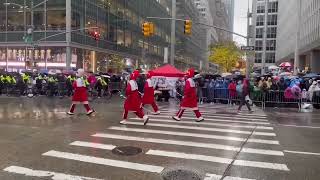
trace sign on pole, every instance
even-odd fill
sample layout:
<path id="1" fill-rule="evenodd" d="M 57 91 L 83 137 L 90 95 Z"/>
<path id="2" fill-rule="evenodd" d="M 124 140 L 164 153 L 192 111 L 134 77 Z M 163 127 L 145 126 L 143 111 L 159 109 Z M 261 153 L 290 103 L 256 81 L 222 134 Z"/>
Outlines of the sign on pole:
<path id="1" fill-rule="evenodd" d="M 241 50 L 244 51 L 254 51 L 255 49 L 255 47 L 253 46 L 241 46 Z"/>

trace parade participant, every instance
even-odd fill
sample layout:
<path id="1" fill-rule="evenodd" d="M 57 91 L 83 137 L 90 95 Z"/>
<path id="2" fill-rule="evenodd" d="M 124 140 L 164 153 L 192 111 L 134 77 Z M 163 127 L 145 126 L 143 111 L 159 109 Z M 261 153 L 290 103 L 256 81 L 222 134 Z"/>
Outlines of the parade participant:
<path id="1" fill-rule="evenodd" d="M 150 70 L 147 75 L 147 79 L 144 86 L 144 92 L 143 96 L 142 101 L 143 106 L 148 104 L 152 106 L 154 111 L 154 115 L 159 115 L 160 113 L 159 109 L 155 101 L 154 96 L 154 85 L 151 80 L 152 76 L 152 72 Z"/>
<path id="2" fill-rule="evenodd" d="M 119 123 L 122 124 L 126 124 L 127 122 L 128 112 L 130 111 L 135 113 L 139 118 L 143 119 L 145 125 L 147 124 L 149 119 L 148 116 L 144 115 L 142 108 L 142 104 L 140 95 L 138 91 L 138 86 L 136 81 L 140 74 L 139 75 L 139 71 L 135 70 L 130 76 L 130 80 L 127 85 L 126 92 L 126 99 L 124 103 L 124 107 L 123 120 Z"/>
<path id="3" fill-rule="evenodd" d="M 70 109 L 68 113 L 70 115 L 74 115 L 76 104 L 83 104 L 87 112 L 87 115 L 91 115 L 94 111 L 94 110 L 90 108 L 88 101 L 87 88 L 88 84 L 85 80 L 84 75 L 84 71 L 83 69 L 79 69 L 77 73 L 77 79 L 74 81 L 73 86 L 74 90 L 75 90 L 74 94 L 72 98 L 72 104 Z"/>
<path id="4" fill-rule="evenodd" d="M 184 111 L 188 109 L 193 110 L 197 118 L 196 122 L 200 122 L 204 120 L 204 119 L 199 111 L 198 105 L 197 103 L 197 99 L 195 83 L 193 79 L 194 75 L 194 69 L 189 69 L 187 73 L 187 74 L 184 91 L 184 95 L 180 105 L 180 109 L 177 114 L 177 115 L 172 117 L 174 120 L 179 121 L 180 121 Z"/>

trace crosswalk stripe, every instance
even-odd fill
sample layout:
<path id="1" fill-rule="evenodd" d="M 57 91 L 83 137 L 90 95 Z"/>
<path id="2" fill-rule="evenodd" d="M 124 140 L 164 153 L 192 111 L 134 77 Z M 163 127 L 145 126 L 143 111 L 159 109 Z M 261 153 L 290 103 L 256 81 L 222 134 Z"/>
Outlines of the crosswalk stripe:
<path id="1" fill-rule="evenodd" d="M 150 149 L 146 154 L 150 155 L 154 155 L 158 156 L 167 157 L 180 158 L 185 159 L 198 160 L 218 163 L 229 164 L 234 160 L 232 159 L 224 158 L 212 156 L 201 155 L 195 154 L 191 154 L 175 152 L 166 151 L 158 150 L 154 150 Z M 252 167 L 259 168 L 270 169 L 286 171 L 290 171 L 286 165 L 284 164 L 272 163 L 255 161 L 239 160 L 235 160 L 233 164 L 233 165 L 240 166 Z"/>
<path id="2" fill-rule="evenodd" d="M 245 134 L 251 134 L 251 132 L 249 131 L 234 130 L 230 129 L 217 128 L 199 127 L 187 126 L 177 125 L 161 124 L 149 122 L 148 125 L 148 126 L 165 127 L 181 129 L 201 130 L 208 131 L 221 132 L 228 133 Z M 276 136 L 276 134 L 275 133 L 263 132 L 255 132 L 257 131 L 253 132 L 253 135 L 268 136 Z M 127 122 L 127 124 L 132 125 L 141 125 L 141 123 L 131 122 Z"/>
<path id="3" fill-rule="evenodd" d="M 205 118 L 205 121 L 210 121 L 223 122 L 240 123 L 249 124 L 266 125 L 270 125 L 270 123 L 268 122 L 258 122 L 252 121 L 236 120 L 221 119 Z M 171 120 L 172 116 L 170 116 L 158 115 L 159 116 L 148 115 L 151 117 L 155 117 L 170 118 Z M 183 116 L 182 119 L 186 119 L 197 120 L 197 118 L 188 116 Z"/>
<path id="4" fill-rule="evenodd" d="M 81 141 L 76 141 L 71 143 L 70 144 L 70 145 L 84 147 L 89 147 L 101 149 L 110 150 L 114 149 L 116 146 L 111 145 L 107 144 L 94 143 Z"/>
<path id="5" fill-rule="evenodd" d="M 43 156 L 55 157 L 58 158 L 72 160 L 96 164 L 109 166 L 123 168 L 148 172 L 158 173 L 162 172 L 164 168 L 160 166 L 149 165 L 145 164 L 135 163 L 123 161 L 108 159 L 90 156 L 65 152 L 51 150 L 43 154 Z"/>
<path id="6" fill-rule="evenodd" d="M 6 168 L 5 167 L 4 171 L 11 173 L 19 174 L 30 177 L 49 178 L 53 180 L 103 180 L 101 179 L 91 178 L 89 177 L 77 176 L 66 174 L 54 172 L 38 170 L 35 170 L 23 167 L 15 166 L 11 166 Z"/>
<path id="7" fill-rule="evenodd" d="M 197 126 L 189 126 L 170 124 L 162 124 L 149 122 L 148 125 L 150 126 L 165 127 L 183 129 L 202 130 L 206 131 L 223 132 L 229 133 L 244 134 L 251 134 L 251 131 L 239 130 L 229 129 L 223 128 L 205 127 L 199 127 L 200 124 L 201 126 L 201 121 L 200 123 L 196 123 Z M 271 132 L 267 132 L 255 131 L 254 130 L 253 135 L 266 136 L 276 136 L 276 134 Z M 127 122 L 127 124 L 136 125 L 141 125 L 141 123 L 133 122 Z M 173 122 L 175 122 L 174 120 Z"/>
<path id="8" fill-rule="evenodd" d="M 203 113 L 201 114 L 205 117 L 210 117 L 225 118 L 229 118 L 243 120 L 247 120 L 264 121 L 269 121 L 265 118 L 253 117 L 252 116 L 248 117 L 240 116 L 230 115 L 226 115 L 210 113 Z M 176 113 L 177 112 L 161 111 L 161 114 L 164 115 L 175 115 Z M 187 116 L 193 115 L 195 115 L 191 112 L 187 112 L 189 113 L 184 113 L 184 115 L 189 115 Z"/>
<path id="9" fill-rule="evenodd" d="M 182 136 L 195 137 L 211 139 L 217 139 L 221 140 L 236 141 L 243 142 L 247 139 L 243 138 L 236 137 L 230 136 L 222 136 L 206 134 L 192 133 L 167 131 L 158 130 L 150 129 L 129 128 L 123 127 L 117 127 L 113 126 L 107 129 L 115 130 L 131 132 L 152 133 L 150 134 L 161 134 L 178 136 Z M 255 139 L 249 139 L 248 142 L 266 144 L 270 144 L 279 145 L 279 143 L 280 142 L 271 140 Z"/>
<path id="10" fill-rule="evenodd" d="M 273 130 L 273 127 L 259 126 L 245 125 L 235 125 L 231 124 L 215 123 L 201 122 L 202 125 L 210 125 L 214 126 L 229 127 L 236 127 L 243 128 L 254 129 L 256 126 L 256 129 L 271 130 Z M 151 118 L 150 121 L 155 122 L 163 122 L 172 123 L 187 124 L 191 124 L 195 125 L 196 123 L 197 125 L 200 124 L 196 122 L 184 121 L 176 121 L 163 119 L 159 119 Z M 141 119 L 135 118 L 130 118 L 135 120 L 139 120 Z"/>
<path id="11" fill-rule="evenodd" d="M 207 119 L 216 120 L 227 122 L 237 122 L 251 124 L 271 124 L 267 121 L 262 121 L 262 122 L 249 119 L 240 119 L 234 120 L 234 118 L 232 117 L 212 117 L 212 118 L 204 116 L 206 120 Z M 150 117 L 154 117 L 169 118 L 171 119 L 174 114 L 166 114 L 162 113 L 161 115 L 147 115 Z M 196 119 L 194 115 L 189 115 L 187 114 L 183 116 L 182 119 Z"/>
<path id="12" fill-rule="evenodd" d="M 131 141 L 137 141 L 154 143 L 163 144 L 179 145 L 184 146 L 199 147 L 204 148 L 217 149 L 233 151 L 240 151 L 240 150 L 240 147 L 224 145 L 219 144 L 207 143 L 203 143 L 188 141 L 168 140 L 167 139 L 147 138 L 130 136 L 118 135 L 110 134 L 98 133 L 91 136 L 96 137 L 97 137 L 113 139 L 117 139 Z M 247 148 L 242 148 L 241 152 L 247 153 L 258 154 L 270 155 L 279 156 L 284 156 L 284 154 L 282 151 L 270 150 L 261 149 Z"/>
<path id="13" fill-rule="evenodd" d="M 221 180 L 222 176 L 221 175 L 211 174 L 206 174 L 206 178 L 205 176 L 204 180 Z M 256 179 L 251 179 L 236 177 L 227 176 L 222 179 L 224 180 L 254 180 Z"/>
<path id="14" fill-rule="evenodd" d="M 269 116 L 265 114 L 249 113 L 251 114 L 247 113 L 235 113 L 235 112 L 234 110 L 233 112 L 229 112 L 229 113 L 233 113 L 235 114 L 232 115 L 239 116 L 252 116 L 260 118 L 266 118 Z M 161 111 L 166 112 L 176 112 L 180 110 L 178 109 L 171 109 L 163 108 L 165 109 L 160 109 Z M 200 106 L 200 111 L 203 113 L 210 113 L 212 114 L 212 111 L 208 109 L 202 109 Z M 226 115 L 225 113 L 221 113 L 213 111 L 215 112 L 213 114 L 222 115 Z M 191 113 L 191 111 L 186 111 L 186 113 Z M 226 113 L 228 113 L 227 111 Z"/>

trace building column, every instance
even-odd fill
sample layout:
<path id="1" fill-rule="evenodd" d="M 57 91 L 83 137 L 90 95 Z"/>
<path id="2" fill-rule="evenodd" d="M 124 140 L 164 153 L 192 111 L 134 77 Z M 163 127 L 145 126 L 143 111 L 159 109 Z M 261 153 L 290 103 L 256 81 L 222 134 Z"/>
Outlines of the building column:
<path id="1" fill-rule="evenodd" d="M 313 51 L 311 52 L 310 61 L 311 71 L 315 73 L 320 73 L 320 51 Z"/>
<path id="2" fill-rule="evenodd" d="M 70 44 L 71 44 L 71 23 L 72 19 L 71 6 L 71 1 L 73 0 L 66 0 L 66 40 L 67 44 L 66 49 L 66 67 L 67 69 L 71 69 L 72 56 L 72 52 Z"/>

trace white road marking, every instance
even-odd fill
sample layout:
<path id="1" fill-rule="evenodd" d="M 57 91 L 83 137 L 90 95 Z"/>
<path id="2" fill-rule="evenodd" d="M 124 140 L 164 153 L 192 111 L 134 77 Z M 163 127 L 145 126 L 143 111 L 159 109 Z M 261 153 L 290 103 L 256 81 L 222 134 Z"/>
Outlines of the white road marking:
<path id="1" fill-rule="evenodd" d="M 180 136 L 195 137 L 202 138 L 215 139 L 233 141 L 243 142 L 247 139 L 243 138 L 236 137 L 230 136 L 222 136 L 206 134 L 192 133 L 181 132 L 173 131 L 167 131 L 148 129 L 131 128 L 121 127 L 115 127 L 113 126 L 107 129 L 109 129 L 122 131 L 135 132 L 147 133 L 156 134 L 162 134 L 169 135 Z M 267 140 L 260 139 L 256 139 L 252 138 L 254 139 L 249 139 L 248 142 L 266 144 L 270 144 L 279 145 L 279 141 Z"/>
<path id="2" fill-rule="evenodd" d="M 66 174 L 53 172 L 47 171 L 38 170 L 34 170 L 27 168 L 16 166 L 11 166 L 4 169 L 4 171 L 11 173 L 13 173 L 18 174 L 30 177 L 35 177 L 44 178 L 48 179 L 49 178 L 53 180 L 103 180 L 101 179 L 91 178 L 89 177 L 77 176 Z"/>
<path id="3" fill-rule="evenodd" d="M 231 124 L 215 123 L 201 122 L 202 125 L 210 125 L 214 126 L 229 127 L 234 127 L 243 128 L 254 129 L 256 126 L 256 129 L 271 130 L 273 130 L 273 127 L 260 126 L 246 125 L 237 125 Z M 155 122 L 164 122 L 171 123 L 188 124 L 198 125 L 200 124 L 196 122 L 184 121 L 176 121 L 163 119 L 159 119 L 151 118 L 150 121 Z M 131 118 L 130 119 L 138 120 L 142 121 L 140 119 L 136 118 Z"/>
<path id="4" fill-rule="evenodd" d="M 205 118 L 205 121 L 208 121 L 223 122 L 240 123 L 249 124 L 266 125 L 270 125 L 270 123 L 268 122 L 256 122 L 252 121 L 236 120 L 221 119 Z M 172 116 L 158 115 L 159 116 L 148 115 L 151 117 L 169 118 L 173 117 Z M 186 116 L 182 117 L 182 120 L 185 119 L 197 120 L 197 118 L 193 117 L 189 117 Z"/>
<path id="5" fill-rule="evenodd" d="M 65 152 L 63 152 L 51 150 L 51 151 L 44 153 L 43 156 L 55 157 L 57 158 L 73 160 L 90 163 L 115 167 L 130 169 L 148 172 L 158 173 L 162 172 L 164 168 L 160 166 L 156 166 L 144 164 L 135 163 L 123 161 L 108 159 L 90 156 Z"/>
<path id="6" fill-rule="evenodd" d="M 191 154 L 176 152 L 165 151 L 159 150 L 150 150 L 145 154 L 152 155 L 153 155 L 165 157 L 169 157 L 187 159 L 204 161 L 211 162 L 227 164 L 229 164 L 234 160 L 232 159 L 224 158 L 212 156 L 201 155 L 195 154 Z M 235 160 L 233 164 L 233 165 L 240 166 L 252 167 L 259 168 L 270 169 L 286 171 L 290 171 L 286 165 L 284 164 L 272 163 L 255 161 L 239 160 Z"/>
<path id="7" fill-rule="evenodd" d="M 261 119 L 249 117 L 239 117 L 231 115 L 224 116 L 220 115 L 215 115 L 209 114 L 211 115 L 202 114 L 204 118 L 209 117 L 214 118 L 229 119 L 244 120 L 251 121 L 255 121 L 268 122 L 268 120 L 266 119 Z M 162 112 L 161 115 L 166 115 L 168 116 L 172 115 L 171 116 L 175 115 L 174 113 L 170 113 Z M 194 117 L 196 115 L 189 113 L 185 113 L 183 117 L 187 116 L 190 117 L 190 116 Z M 155 117 L 160 115 L 151 115 L 149 116 L 154 117 Z"/>
<path id="8" fill-rule="evenodd" d="M 91 136 L 97 137 L 113 139 L 117 139 L 131 141 L 137 141 L 154 143 L 161 144 L 167 144 L 184 146 L 197 147 L 215 149 L 227 150 L 232 151 L 240 151 L 240 147 L 224 145 L 219 144 L 207 143 L 202 143 L 189 141 L 185 141 L 171 140 L 164 139 L 150 138 L 138 137 L 130 136 L 118 135 L 110 134 L 98 133 Z M 284 156 L 284 154 L 282 151 L 270 150 L 261 149 L 247 148 L 243 148 L 241 152 L 247 153 L 258 154 L 270 155 L 277 156 Z"/>
<path id="9" fill-rule="evenodd" d="M 181 129 L 186 129 L 197 130 L 206 131 L 221 132 L 228 133 L 245 134 L 252 134 L 250 133 L 252 132 L 248 131 L 232 130 L 230 129 L 214 128 L 202 127 L 184 126 L 180 125 L 175 125 L 163 124 L 159 124 L 150 122 L 149 121 L 148 126 L 163 127 L 165 127 Z M 253 135 L 268 136 L 270 136 L 275 137 L 276 135 L 275 133 L 259 132 L 253 132 Z M 133 122 L 127 122 L 128 125 L 141 125 L 141 123 Z"/>
<path id="10" fill-rule="evenodd" d="M 268 117 L 267 115 L 255 114 L 254 113 L 252 114 L 236 113 L 229 113 L 231 114 L 225 113 L 218 113 L 210 111 L 201 111 L 201 110 L 199 111 L 203 114 L 215 115 L 220 116 L 218 115 L 223 116 L 228 116 L 233 115 L 231 116 L 246 117 L 251 117 L 249 118 L 253 117 L 263 119 L 269 118 Z M 161 112 L 172 113 L 177 113 L 178 111 L 179 110 L 165 109 L 161 109 Z M 191 111 L 185 111 L 186 114 L 193 114 L 193 112 Z"/>
<path id="11" fill-rule="evenodd" d="M 297 151 L 284 150 L 284 152 L 289 153 L 300 154 L 309 155 L 313 155 L 320 156 L 320 153 L 307 152 Z"/>
<path id="12" fill-rule="evenodd" d="M 73 142 L 69 145 L 84 147 L 89 147 L 101 149 L 110 150 L 114 149 L 116 146 L 111 145 L 107 144 L 94 143 L 81 141 L 76 141 L 74 142 Z"/>
<path id="13" fill-rule="evenodd" d="M 206 174 L 206 178 L 205 176 L 204 180 L 221 180 L 222 176 L 221 175 L 211 174 Z M 227 176 L 222 179 L 224 180 L 256 180 L 254 179 L 250 179 L 237 177 Z"/>
<path id="14" fill-rule="evenodd" d="M 305 128 L 316 129 L 320 129 L 320 126 L 306 126 L 292 125 L 278 124 L 276 125 L 281 126 L 289 127 L 300 128 Z"/>

